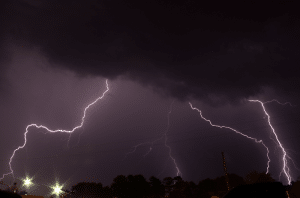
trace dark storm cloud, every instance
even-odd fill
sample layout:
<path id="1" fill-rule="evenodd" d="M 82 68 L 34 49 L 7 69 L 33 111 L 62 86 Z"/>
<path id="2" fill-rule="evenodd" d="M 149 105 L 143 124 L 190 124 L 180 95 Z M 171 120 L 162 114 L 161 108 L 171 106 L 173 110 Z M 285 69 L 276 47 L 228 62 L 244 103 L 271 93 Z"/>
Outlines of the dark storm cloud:
<path id="1" fill-rule="evenodd" d="M 281 91 L 299 93 L 298 85 L 299 45 L 299 19 L 295 13 L 296 6 L 291 4 L 233 3 L 215 3 L 207 4 L 200 1 L 94 1 L 50 1 L 16 0 L 5 3 L 4 10 L 1 16 L 1 44 L 9 40 L 28 48 L 39 46 L 53 65 L 72 70 L 83 76 L 89 75 L 115 78 L 121 75 L 125 75 L 146 85 L 152 86 L 156 90 L 168 96 L 173 96 L 182 100 L 192 97 L 214 104 L 230 102 L 236 102 L 243 98 L 256 95 L 262 91 L 262 86 L 269 86 Z"/>

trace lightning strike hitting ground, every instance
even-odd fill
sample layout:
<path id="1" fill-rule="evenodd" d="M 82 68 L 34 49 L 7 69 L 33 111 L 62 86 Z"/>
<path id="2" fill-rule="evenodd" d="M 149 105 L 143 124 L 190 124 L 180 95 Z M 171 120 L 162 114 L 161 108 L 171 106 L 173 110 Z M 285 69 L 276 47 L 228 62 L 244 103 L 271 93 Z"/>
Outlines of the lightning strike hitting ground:
<path id="1" fill-rule="evenodd" d="M 137 147 L 144 145 L 150 144 L 149 151 L 142 157 L 144 158 L 152 151 L 154 143 L 158 141 L 163 139 L 164 137 L 165 148 L 166 146 L 169 150 L 169 158 L 167 159 L 171 159 L 173 162 L 177 171 L 176 175 L 179 176 L 179 175 L 182 176 L 182 174 L 179 169 L 175 159 L 171 154 L 171 148 L 168 144 L 167 146 L 167 134 L 169 130 L 170 126 L 170 115 L 172 111 L 172 108 L 174 101 L 173 101 L 170 106 L 170 111 L 168 112 L 167 119 L 167 127 L 165 131 L 160 138 L 150 142 L 147 142 L 141 143 L 135 146 L 134 147 L 133 151 L 130 152 L 126 154 L 124 159 L 124 161 L 127 156 L 128 155 L 134 153 L 136 151 Z"/>
<path id="2" fill-rule="evenodd" d="M 269 151 L 268 147 L 264 144 L 262 140 L 258 140 L 255 138 L 253 138 L 242 133 L 230 127 L 217 125 L 213 124 L 212 123 L 211 121 L 203 117 L 201 110 L 198 109 L 192 106 L 192 105 L 189 101 L 190 106 L 193 110 L 197 110 L 199 112 L 202 119 L 210 123 L 211 126 L 220 128 L 224 128 L 229 129 L 243 136 L 253 140 L 257 143 L 261 143 L 267 150 L 267 156 L 268 160 L 267 164 L 267 168 L 266 175 L 269 171 L 269 166 L 270 160 L 269 155 Z"/>
<path id="3" fill-rule="evenodd" d="M 283 146 L 279 140 L 274 128 L 273 127 L 271 124 L 270 120 L 270 116 L 267 112 L 265 108 L 264 104 L 269 103 L 275 101 L 281 105 L 290 104 L 290 106 L 292 106 L 291 103 L 287 102 L 285 103 L 281 103 L 276 100 L 266 101 L 268 102 L 262 102 L 258 100 L 249 100 L 247 101 L 254 102 L 258 102 L 260 103 L 262 107 L 264 112 L 268 119 L 268 123 L 276 139 L 279 146 L 282 150 L 283 154 L 283 159 L 282 157 L 283 163 L 283 168 L 281 172 L 279 177 L 280 177 L 282 172 L 285 174 L 288 181 L 288 184 L 291 185 L 291 177 L 289 173 L 290 170 L 287 164 L 287 159 L 285 158 L 288 158 L 292 160 L 287 154 Z M 274 142 L 274 139 L 273 140 Z"/>
<path id="4" fill-rule="evenodd" d="M 109 90 L 108 83 L 106 79 L 106 89 L 103 93 L 102 96 L 99 97 L 94 101 L 87 106 L 84 110 L 84 114 L 81 120 L 81 124 L 75 127 L 71 130 L 66 130 L 60 129 L 52 130 L 47 127 L 42 125 L 32 124 L 31 124 L 26 127 L 26 132 L 25 130 L 24 137 L 25 141 L 23 145 L 18 147 L 18 148 L 14 150 L 12 155 L 10 158 L 9 164 L 10 170 L 11 172 L 5 174 L 4 173 L 2 178 L 0 178 L 0 180 L 4 179 L 5 176 L 8 175 L 12 174 L 14 178 L 13 168 L 12 170 L 11 163 L 13 158 L 16 152 L 17 151 L 25 147 L 27 141 L 26 136 L 30 127 L 35 127 L 39 129 L 42 128 L 47 130 L 48 132 L 53 133 L 59 132 L 70 133 L 70 134 L 74 132 L 75 130 L 80 128 L 83 126 L 85 117 L 86 116 L 86 112 L 90 106 L 94 105 L 97 101 L 102 99 Z"/>

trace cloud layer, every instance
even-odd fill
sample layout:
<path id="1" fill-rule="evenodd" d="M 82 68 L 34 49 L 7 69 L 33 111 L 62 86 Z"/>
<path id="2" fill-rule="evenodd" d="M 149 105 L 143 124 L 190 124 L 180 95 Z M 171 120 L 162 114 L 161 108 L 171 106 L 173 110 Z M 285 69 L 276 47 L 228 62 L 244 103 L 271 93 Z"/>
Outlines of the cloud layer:
<path id="1" fill-rule="evenodd" d="M 5 48 L 10 42 L 26 48 L 39 47 L 54 67 L 59 67 L 77 72 L 80 76 L 100 76 L 112 79 L 122 75 L 151 87 L 163 94 L 185 100 L 191 97 L 202 100 L 213 105 L 238 102 L 245 98 L 259 94 L 265 86 L 275 88 L 278 92 L 293 93 L 299 93 L 299 72 L 297 68 L 299 64 L 299 19 L 295 13 L 291 4 L 272 4 L 272 9 L 267 5 L 254 3 L 248 4 L 231 3 L 212 5 L 195 1 L 186 1 L 182 2 L 170 1 L 124 1 L 50 1 L 17 0 L 6 2 L 1 2 L 4 9 L 1 15 L 1 57 L 2 62 L 10 59 Z"/>

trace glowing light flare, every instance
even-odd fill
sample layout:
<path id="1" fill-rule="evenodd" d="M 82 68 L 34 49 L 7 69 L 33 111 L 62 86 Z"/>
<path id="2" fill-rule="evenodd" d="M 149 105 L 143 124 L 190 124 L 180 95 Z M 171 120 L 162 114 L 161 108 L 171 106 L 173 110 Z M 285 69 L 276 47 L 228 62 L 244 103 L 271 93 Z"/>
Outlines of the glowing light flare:
<path id="1" fill-rule="evenodd" d="M 62 192 L 63 185 L 59 185 L 59 184 L 60 183 L 56 182 L 55 186 L 49 186 L 53 189 L 52 194 L 54 194 L 58 197 L 60 194 L 64 192 L 63 190 Z"/>
<path id="2" fill-rule="evenodd" d="M 223 128 L 229 129 L 249 139 L 251 139 L 255 141 L 256 143 L 260 143 L 266 148 L 267 152 L 267 156 L 268 160 L 267 164 L 267 168 L 266 175 L 269 171 L 269 166 L 271 159 L 270 161 L 269 155 L 269 151 L 268 147 L 264 144 L 262 140 L 257 140 L 257 139 L 244 134 L 239 131 L 237 131 L 237 130 L 230 127 L 218 125 L 212 124 L 211 120 L 207 119 L 202 115 L 202 111 L 197 108 L 193 107 L 191 103 L 189 102 L 190 107 L 194 110 L 198 111 L 202 119 L 206 121 L 207 123 L 208 121 L 210 125 L 214 127 Z"/>
<path id="3" fill-rule="evenodd" d="M 22 179 L 23 183 L 22 187 L 23 186 L 27 187 L 25 188 L 29 188 L 33 185 L 32 181 L 32 178 L 29 178 L 27 175 L 25 179 Z"/>
<path id="4" fill-rule="evenodd" d="M 134 153 L 139 146 L 150 144 L 149 149 L 149 151 L 145 154 L 143 156 L 144 159 L 153 149 L 153 147 L 154 143 L 158 141 L 163 139 L 164 138 L 165 142 L 164 140 L 165 147 L 167 147 L 169 151 L 168 153 L 169 155 L 169 160 L 170 158 L 173 162 L 177 171 L 176 174 L 178 176 L 182 176 L 182 174 L 177 164 L 175 159 L 171 154 L 172 151 L 170 146 L 168 145 L 167 144 L 167 134 L 169 130 L 170 126 L 170 115 L 172 111 L 172 108 L 174 101 L 173 101 L 170 106 L 170 109 L 167 116 L 167 127 L 165 131 L 160 138 L 156 139 L 157 140 L 142 143 L 135 145 L 133 151 L 127 153 L 125 156 L 124 161 L 128 155 Z M 162 172 L 159 174 L 160 175 Z"/>
<path id="5" fill-rule="evenodd" d="M 267 112 L 265 108 L 264 104 L 275 101 L 280 104 L 284 105 L 286 104 L 290 104 L 292 107 L 291 103 L 287 102 L 288 103 L 281 103 L 276 100 L 273 100 L 265 102 L 264 103 L 259 100 L 247 100 L 250 102 L 256 102 L 260 103 L 264 112 L 267 117 L 268 123 L 277 141 L 277 142 L 283 153 L 283 159 L 282 157 L 283 163 L 283 168 L 281 172 L 279 178 L 280 176 L 283 171 L 288 181 L 288 184 L 291 185 L 291 177 L 289 173 L 290 170 L 287 164 L 287 156 L 290 160 L 291 159 L 287 154 L 283 146 L 279 140 L 274 128 L 273 127 L 271 124 L 270 117 L 270 116 Z"/>
<path id="6" fill-rule="evenodd" d="M 102 96 L 98 97 L 96 100 L 91 103 L 86 107 L 85 107 L 83 116 L 81 119 L 81 124 L 75 127 L 71 130 L 67 130 L 61 129 L 52 130 L 47 127 L 43 125 L 32 124 L 28 125 L 27 124 L 26 130 L 24 134 L 24 138 L 25 140 L 23 145 L 14 150 L 12 155 L 10 158 L 9 162 L 10 172 L 2 175 L 4 176 L 1 178 L 0 179 L 1 180 L 7 175 L 8 175 L 12 174 L 14 178 L 13 170 L 11 166 L 12 160 L 16 152 L 17 151 L 24 148 L 27 142 L 27 140 L 26 136 L 30 127 L 34 127 L 39 129 L 41 128 L 46 130 L 51 133 L 61 132 L 66 133 L 72 133 L 77 129 L 81 128 L 83 126 L 86 115 L 86 112 L 90 106 L 94 105 L 97 102 L 102 99 L 109 90 L 108 84 L 108 80 L 106 80 L 106 89 L 103 93 Z"/>

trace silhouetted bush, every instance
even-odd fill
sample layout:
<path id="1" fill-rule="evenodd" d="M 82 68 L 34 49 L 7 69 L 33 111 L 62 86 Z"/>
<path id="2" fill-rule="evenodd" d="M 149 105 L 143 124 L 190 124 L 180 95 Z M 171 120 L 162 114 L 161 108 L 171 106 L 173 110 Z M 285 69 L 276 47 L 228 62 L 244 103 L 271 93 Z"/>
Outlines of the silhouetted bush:
<path id="1" fill-rule="evenodd" d="M 260 183 L 264 183 L 275 182 L 275 179 L 272 178 L 270 173 L 267 174 L 263 172 L 260 172 L 260 173 L 254 170 L 254 171 L 249 172 L 246 176 L 245 178 L 245 182 L 248 184 Z"/>
<path id="2" fill-rule="evenodd" d="M 254 198 L 252 197 L 261 198 L 286 198 L 286 195 L 285 186 L 281 185 L 283 184 L 279 182 L 264 182 L 262 183 L 256 183 L 239 186 L 231 190 L 224 198 L 241 198 L 239 197 L 248 198 Z"/>
<path id="3" fill-rule="evenodd" d="M 6 191 L 4 191 L 0 190 L 0 197 L 3 198 L 22 198 L 22 196 L 18 194 Z"/>
<path id="4" fill-rule="evenodd" d="M 228 192 L 225 176 L 218 177 L 214 179 L 205 179 L 196 184 L 193 182 L 184 181 L 180 176 L 173 177 L 167 177 L 161 180 L 153 176 L 149 178 L 148 182 L 143 175 L 127 175 L 129 176 L 119 175 L 114 178 L 112 184 L 109 186 L 103 187 L 101 183 L 88 183 L 82 182 L 72 187 L 73 194 L 72 197 L 93 197 L 110 198 L 114 197 L 123 198 L 161 198 L 167 196 L 170 198 L 196 198 L 200 197 L 205 198 L 209 198 L 213 195 L 221 197 Z M 252 171 L 244 178 L 234 174 L 228 174 L 230 189 L 234 189 L 240 186 L 243 186 L 247 184 L 274 183 L 275 181 L 269 174 L 259 173 L 256 171 Z"/>

